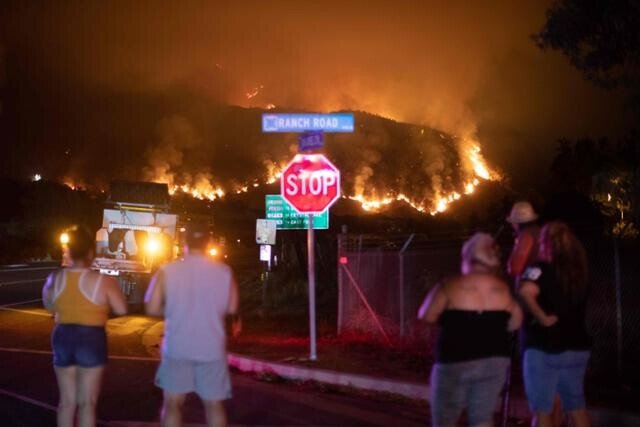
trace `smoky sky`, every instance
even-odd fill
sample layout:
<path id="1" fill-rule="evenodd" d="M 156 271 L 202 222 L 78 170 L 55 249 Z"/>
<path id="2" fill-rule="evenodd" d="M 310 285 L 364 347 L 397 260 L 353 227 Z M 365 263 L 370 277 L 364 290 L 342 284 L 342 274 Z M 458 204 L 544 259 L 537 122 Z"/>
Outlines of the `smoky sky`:
<path id="1" fill-rule="evenodd" d="M 529 0 L 525 1 L 340 1 L 307 2 L 293 1 L 175 1 L 105 1 L 15 2 L 3 7 L 0 46 L 0 81 L 4 95 L 2 109 L 5 121 L 19 121 L 5 145 L 22 139 L 29 133 L 30 115 L 39 116 L 33 123 L 52 120 L 50 110 L 83 112 L 63 114 L 62 121 L 72 127 L 74 113 L 89 127 L 92 121 L 114 123 L 101 131 L 116 139 L 129 139 L 135 155 L 148 160 L 154 157 L 148 142 L 161 139 L 157 130 L 173 122 L 201 144 L 217 144 L 207 140 L 206 131 L 181 122 L 184 110 L 197 111 L 198 123 L 206 123 L 207 102 L 261 108 L 273 103 L 276 107 L 319 111 L 360 110 L 397 120 L 436 128 L 453 135 L 477 137 L 488 160 L 519 180 L 519 173 L 547 167 L 557 137 L 612 136 L 622 133 L 630 120 L 621 95 L 594 88 L 558 54 L 539 51 L 529 37 L 542 26 L 548 2 Z M 109 108 L 109 98 L 125 98 L 129 109 Z M 147 109 L 163 110 L 153 119 L 144 119 Z M 91 132 L 78 130 L 77 138 L 91 139 Z M 73 138 L 75 132 L 67 130 L 57 139 Z M 47 105 L 41 111 L 32 103 Z"/>

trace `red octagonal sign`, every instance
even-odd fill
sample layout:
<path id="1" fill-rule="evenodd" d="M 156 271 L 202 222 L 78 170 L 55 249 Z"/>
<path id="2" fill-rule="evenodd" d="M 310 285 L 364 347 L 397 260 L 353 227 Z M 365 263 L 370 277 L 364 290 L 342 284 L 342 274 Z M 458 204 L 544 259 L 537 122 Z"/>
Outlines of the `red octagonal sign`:
<path id="1" fill-rule="evenodd" d="M 340 172 L 323 154 L 297 154 L 283 171 L 281 178 L 281 196 L 299 212 L 308 214 L 321 213 L 328 209 L 340 196 Z"/>

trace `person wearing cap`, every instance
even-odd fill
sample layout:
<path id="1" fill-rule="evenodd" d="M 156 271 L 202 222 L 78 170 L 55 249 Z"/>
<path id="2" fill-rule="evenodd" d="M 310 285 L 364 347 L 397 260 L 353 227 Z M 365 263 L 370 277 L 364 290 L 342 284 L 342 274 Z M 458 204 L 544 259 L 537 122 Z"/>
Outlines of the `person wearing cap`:
<path id="1" fill-rule="evenodd" d="M 511 224 L 515 231 L 516 235 L 515 243 L 508 260 L 507 265 L 507 271 L 511 277 L 517 280 L 525 269 L 537 260 L 538 248 L 538 237 L 541 229 L 537 223 L 538 216 L 530 203 L 526 201 L 519 201 L 514 204 L 509 215 L 506 220 Z"/>
<path id="2" fill-rule="evenodd" d="M 435 361 L 431 373 L 431 401 L 432 425 L 437 426 L 455 425 L 462 412 L 466 407 L 469 426 L 492 426 L 493 412 L 505 380 L 510 361 L 510 342 L 509 333 L 520 327 L 523 314 L 518 304 L 512 296 L 508 285 L 500 276 L 500 252 L 492 236 L 486 233 L 477 233 L 463 244 L 461 256 L 461 275 L 436 286 L 426 297 L 418 312 L 419 319 L 438 324 L 440 330 L 436 350 Z"/>
<path id="3" fill-rule="evenodd" d="M 147 314 L 165 317 L 165 328 L 160 365 L 156 373 L 155 384 L 163 390 L 163 403 L 161 412 L 162 426 L 181 426 L 181 410 L 187 393 L 194 392 L 203 400 L 208 426 L 225 426 L 227 422 L 223 401 L 231 397 L 231 384 L 226 355 L 225 317 L 233 314 L 232 334 L 240 333 L 241 324 L 237 315 L 239 301 L 238 288 L 231 269 L 228 265 L 205 256 L 210 237 L 207 226 L 192 223 L 186 230 L 185 259 L 165 264 L 153 277 L 145 298 Z"/>

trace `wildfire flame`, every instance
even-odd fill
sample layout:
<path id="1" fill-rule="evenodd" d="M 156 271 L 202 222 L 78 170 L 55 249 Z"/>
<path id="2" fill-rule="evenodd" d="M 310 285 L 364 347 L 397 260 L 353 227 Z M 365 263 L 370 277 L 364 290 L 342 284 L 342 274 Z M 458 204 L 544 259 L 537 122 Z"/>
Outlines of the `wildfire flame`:
<path id="1" fill-rule="evenodd" d="M 401 202 L 405 203 L 417 211 L 423 213 L 428 213 L 432 216 L 446 211 L 450 204 L 460 199 L 463 195 L 469 195 L 473 193 L 478 185 L 483 181 L 499 181 L 502 177 L 495 171 L 490 169 L 486 163 L 482 155 L 480 146 L 478 142 L 471 139 L 466 139 L 461 142 L 461 152 L 462 162 L 465 172 L 468 177 L 462 189 L 445 194 L 438 194 L 429 202 L 418 202 L 401 193 L 397 194 L 388 194 L 383 197 L 367 196 L 363 195 L 363 185 L 357 185 L 358 190 L 356 194 L 348 197 L 349 199 L 359 202 L 364 211 L 375 212 L 395 201 Z"/>
<path id="2" fill-rule="evenodd" d="M 382 195 L 365 195 L 364 191 L 367 174 L 373 174 L 372 168 L 364 167 L 356 178 L 355 189 L 351 195 L 346 194 L 342 197 L 358 202 L 364 211 L 377 212 L 394 202 L 404 203 L 420 213 L 435 215 L 446 211 L 450 205 L 464 196 L 473 194 L 476 188 L 483 181 L 493 181 L 503 179 L 496 171 L 490 169 L 482 155 L 479 143 L 470 139 L 462 141 L 460 153 L 464 179 L 461 188 L 447 193 L 438 192 L 431 200 L 416 200 L 406 194 L 389 192 Z M 242 194 L 264 185 L 276 183 L 281 177 L 287 161 L 264 161 L 265 171 L 263 178 L 255 178 L 226 188 L 222 185 L 214 183 L 213 175 L 206 173 L 193 176 L 187 175 L 181 177 L 163 170 L 157 170 L 152 180 L 156 182 L 168 183 L 170 195 L 178 194 L 185 194 L 198 199 L 213 201 L 224 197 L 228 194 Z M 64 185 L 74 190 L 87 187 L 79 181 L 66 176 L 62 181 Z"/>

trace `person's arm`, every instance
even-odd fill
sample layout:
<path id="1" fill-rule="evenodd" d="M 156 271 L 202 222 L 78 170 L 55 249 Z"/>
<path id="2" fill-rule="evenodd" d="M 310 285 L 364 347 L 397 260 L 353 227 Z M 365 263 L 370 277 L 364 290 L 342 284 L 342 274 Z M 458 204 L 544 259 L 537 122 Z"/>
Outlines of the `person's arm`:
<path id="1" fill-rule="evenodd" d="M 517 301 L 512 300 L 511 307 L 509 308 L 510 316 L 507 327 L 508 331 L 514 331 L 520 328 L 523 320 L 523 313 Z"/>
<path id="2" fill-rule="evenodd" d="M 510 255 L 507 265 L 507 269 L 510 276 L 516 278 L 520 276 L 526 266 L 527 261 L 529 258 L 530 254 L 534 247 L 534 238 L 530 233 L 524 232 L 518 238 Z"/>
<path id="3" fill-rule="evenodd" d="M 229 297 L 228 314 L 231 321 L 231 332 L 233 337 L 237 336 L 241 333 L 242 329 L 242 320 L 239 314 L 239 295 L 238 286 L 233 273 L 231 277 L 230 293 Z"/>
<path id="4" fill-rule="evenodd" d="M 46 280 L 42 291 L 42 295 L 43 305 L 48 311 L 53 313 L 53 302 L 55 287 L 55 280 L 57 272 L 54 272 L 49 275 Z"/>
<path id="5" fill-rule="evenodd" d="M 418 314 L 418 319 L 431 323 L 435 323 L 447 306 L 447 298 L 443 288 L 447 285 L 438 284 L 429 292 L 419 309 Z"/>
<path id="6" fill-rule="evenodd" d="M 107 277 L 103 276 L 102 278 L 106 293 L 106 298 L 109 305 L 113 313 L 118 316 L 124 316 L 127 312 L 127 304 L 125 296 L 122 292 L 117 280 L 111 277 Z"/>
<path id="7" fill-rule="evenodd" d="M 165 286 L 165 276 L 163 271 L 159 270 L 152 278 L 148 289 L 145 296 L 145 306 L 147 314 L 153 316 L 162 317 L 164 314 Z"/>
<path id="8" fill-rule="evenodd" d="M 553 325 L 558 321 L 558 317 L 554 315 L 547 315 L 537 302 L 537 298 L 539 294 L 539 290 L 538 285 L 534 282 L 528 281 L 524 281 L 521 285 L 518 293 L 525 307 L 542 326 L 548 327 Z"/>

